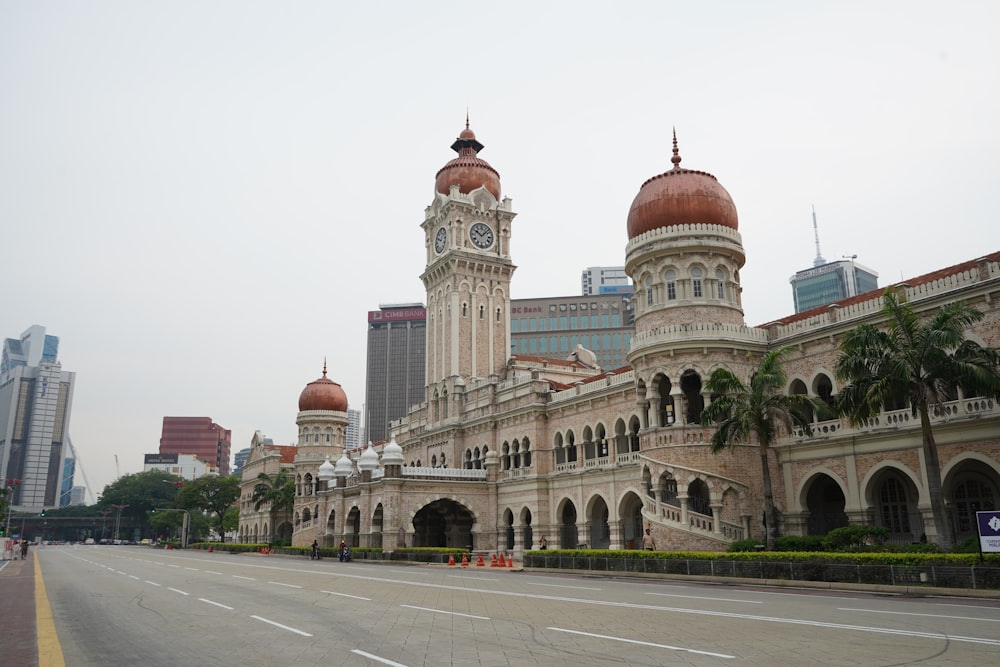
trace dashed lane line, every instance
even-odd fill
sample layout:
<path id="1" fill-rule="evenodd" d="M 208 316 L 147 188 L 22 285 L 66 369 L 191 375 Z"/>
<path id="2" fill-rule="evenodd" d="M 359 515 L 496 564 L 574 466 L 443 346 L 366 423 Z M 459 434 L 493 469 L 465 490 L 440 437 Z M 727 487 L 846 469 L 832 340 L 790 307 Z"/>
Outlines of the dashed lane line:
<path id="1" fill-rule="evenodd" d="M 371 598 L 364 597 L 352 595 L 348 594 L 324 590 L 322 590 L 319 592 L 328 594 L 362 600 L 371 601 Z"/>
<path id="2" fill-rule="evenodd" d="M 356 654 L 392 667 L 406 667 L 406 665 L 390 660 L 381 657 L 358 649 L 352 649 L 352 653 Z"/>
<path id="3" fill-rule="evenodd" d="M 236 608 L 220 603 L 204 598 L 198 598 L 199 601 L 219 607 L 232 611 Z"/>
<path id="4" fill-rule="evenodd" d="M 403 604 L 405 605 L 400 605 L 401 607 L 430 612 L 449 615 L 458 616 L 482 620 L 492 620 L 488 617 L 478 616 L 474 615 L 447 611 L 430 608 L 421 607 Z"/>
<path id="5" fill-rule="evenodd" d="M 695 654 L 734 660 L 736 656 L 700 650 L 684 647 L 675 646 L 611 636 L 585 632 L 553 627 L 549 627 L 548 630 L 602 639 L 622 642 L 657 648 L 686 652 Z"/>
<path id="6" fill-rule="evenodd" d="M 270 624 L 274 626 L 306 637 L 312 637 L 313 635 L 298 629 L 278 623 L 274 621 L 255 615 L 251 615 L 250 618 L 266 623 Z"/>

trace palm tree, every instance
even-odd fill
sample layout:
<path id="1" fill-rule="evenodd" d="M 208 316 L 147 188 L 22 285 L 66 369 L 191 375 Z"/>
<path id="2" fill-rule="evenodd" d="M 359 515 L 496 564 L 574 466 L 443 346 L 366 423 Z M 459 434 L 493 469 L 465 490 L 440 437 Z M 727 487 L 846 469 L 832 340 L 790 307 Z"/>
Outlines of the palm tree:
<path id="1" fill-rule="evenodd" d="M 711 404 L 702 412 L 702 423 L 706 426 L 716 423 L 716 430 L 711 439 L 712 452 L 716 453 L 739 444 L 750 444 L 755 438 L 759 451 L 761 466 L 767 550 L 775 550 L 777 535 L 777 520 L 769 464 L 769 448 L 783 433 L 791 433 L 794 425 L 800 427 L 807 435 L 811 435 L 810 420 L 814 410 L 823 410 L 826 406 L 817 398 L 811 398 L 804 395 L 787 395 L 780 393 L 785 387 L 786 377 L 782 364 L 793 348 L 784 348 L 766 352 L 745 386 L 731 370 L 717 367 L 706 382 L 706 388 L 713 396 Z"/>
<path id="2" fill-rule="evenodd" d="M 253 490 L 251 499 L 254 504 L 255 510 L 260 511 L 261 507 L 267 505 L 270 519 L 270 544 L 274 543 L 277 516 L 279 512 L 291 510 L 294 506 L 295 492 L 294 480 L 286 470 L 279 470 L 276 474 L 261 473 L 257 476 L 258 481 Z"/>
<path id="3" fill-rule="evenodd" d="M 839 379 L 849 382 L 837 396 L 837 409 L 853 423 L 862 422 L 895 405 L 908 402 L 913 415 L 920 418 L 926 479 L 939 546 L 944 550 L 952 549 L 954 539 L 951 518 L 945 507 L 939 458 L 930 419 L 930 410 L 956 397 L 956 390 L 961 389 L 966 396 L 985 395 L 1000 397 L 1000 352 L 996 349 L 983 347 L 965 337 L 966 330 L 984 317 L 980 311 L 961 303 L 953 303 L 936 310 L 930 319 L 923 323 L 910 305 L 903 303 L 893 289 L 886 289 L 883 298 L 883 313 L 889 322 L 885 331 L 871 324 L 862 324 L 848 334 L 840 346 L 841 354 L 836 363 L 835 372 Z"/>

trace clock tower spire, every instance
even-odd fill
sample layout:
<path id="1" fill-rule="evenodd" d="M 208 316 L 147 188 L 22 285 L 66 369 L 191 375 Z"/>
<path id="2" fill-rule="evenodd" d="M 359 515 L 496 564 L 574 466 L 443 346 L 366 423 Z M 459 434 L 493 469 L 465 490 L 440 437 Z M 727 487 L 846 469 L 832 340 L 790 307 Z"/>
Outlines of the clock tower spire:
<path id="1" fill-rule="evenodd" d="M 445 407 L 435 413 L 442 419 L 447 417 L 447 399 L 457 386 L 473 378 L 484 378 L 502 373 L 510 353 L 510 283 L 515 267 L 509 253 L 511 222 L 515 216 L 509 198 L 501 198 L 499 173 L 477 155 L 484 147 L 469 127 L 467 119 L 465 128 L 451 146 L 459 155 L 442 167 L 436 175 L 434 199 L 426 209 L 422 228 L 425 235 L 426 267 L 421 277 L 426 290 L 427 318 L 426 353 L 427 402 Z"/>

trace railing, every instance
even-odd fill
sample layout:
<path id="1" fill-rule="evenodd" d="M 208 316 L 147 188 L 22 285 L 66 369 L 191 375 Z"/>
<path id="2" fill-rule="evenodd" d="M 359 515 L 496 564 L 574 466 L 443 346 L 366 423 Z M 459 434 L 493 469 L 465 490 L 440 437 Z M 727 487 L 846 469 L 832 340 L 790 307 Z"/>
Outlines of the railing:
<path id="1" fill-rule="evenodd" d="M 919 428 L 919 418 L 908 408 L 881 412 L 869 419 L 856 425 L 852 425 L 845 419 L 837 419 L 818 422 L 812 425 L 813 436 L 836 435 L 908 428 Z M 992 398 L 973 397 L 947 402 L 931 409 L 931 423 L 942 423 L 957 419 L 974 418 L 989 416 L 1000 416 L 1000 407 Z M 806 439 L 803 429 L 796 428 L 793 432 L 794 439 Z"/>
<path id="2" fill-rule="evenodd" d="M 619 465 L 625 465 L 639 463 L 641 455 L 639 451 L 634 452 L 620 453 L 616 455 L 616 463 Z"/>
<path id="3" fill-rule="evenodd" d="M 603 457 L 598 457 L 589 459 L 585 459 L 584 464 L 585 469 L 598 468 L 603 467 L 607 467 L 610 462 L 610 457 L 605 456 Z"/>
<path id="4" fill-rule="evenodd" d="M 487 471 L 482 469 L 444 468 L 420 467 L 402 467 L 402 477 L 430 478 L 447 479 L 476 480 L 487 480 Z"/>
<path id="5" fill-rule="evenodd" d="M 573 461 L 575 462 L 561 463 L 556 464 L 556 472 L 565 472 L 572 471 L 577 469 L 577 462 Z"/>

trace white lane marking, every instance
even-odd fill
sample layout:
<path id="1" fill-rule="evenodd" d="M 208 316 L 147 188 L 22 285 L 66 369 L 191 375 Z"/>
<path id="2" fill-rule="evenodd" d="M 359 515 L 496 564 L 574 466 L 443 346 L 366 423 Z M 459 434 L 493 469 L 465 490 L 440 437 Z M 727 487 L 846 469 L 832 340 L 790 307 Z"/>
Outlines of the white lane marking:
<path id="1" fill-rule="evenodd" d="M 237 575 L 230 575 L 234 578 L 248 580 L 252 581 L 256 581 L 256 579 L 249 577 Z"/>
<path id="2" fill-rule="evenodd" d="M 960 620 L 966 620 L 988 622 L 1000 623 L 1000 619 L 993 619 L 959 616 L 954 616 L 935 614 L 931 614 L 907 612 L 899 612 L 883 610 L 860 609 L 852 608 L 838 608 L 839 611 L 862 612 L 869 613 L 897 615 L 942 618 Z"/>
<path id="3" fill-rule="evenodd" d="M 762 595 L 785 596 L 817 598 L 822 599 L 855 600 L 860 598 L 849 596 L 827 595 L 811 595 L 810 591 L 814 589 L 795 589 L 800 592 L 775 592 L 755 590 L 751 591 L 755 594 Z M 897 596 L 902 594 L 896 593 L 884 593 L 880 592 L 879 595 Z"/>
<path id="4" fill-rule="evenodd" d="M 199 569 L 197 568 L 190 567 L 186 567 L 183 569 L 194 571 L 199 571 Z"/>
<path id="5" fill-rule="evenodd" d="M 307 637 L 312 637 L 312 634 L 270 620 L 256 615 L 250 615 L 251 618 L 267 623 L 288 631 Z"/>
<path id="6" fill-rule="evenodd" d="M 205 572 L 210 574 L 217 575 L 222 575 L 223 573 L 215 571 L 207 570 L 205 570 Z"/>
<path id="7" fill-rule="evenodd" d="M 201 601 L 213 605 L 229 610 L 234 610 L 234 607 L 232 607 L 216 602 L 203 598 L 197 598 Z"/>
<path id="8" fill-rule="evenodd" d="M 146 583 L 159 587 L 161 587 L 161 584 L 149 580 L 145 580 L 145 584 Z"/>
<path id="9" fill-rule="evenodd" d="M 167 564 L 167 566 L 173 568 L 178 568 L 178 570 L 181 566 L 174 564 Z"/>
<path id="10" fill-rule="evenodd" d="M 302 586 L 272 581 L 268 581 L 267 583 L 280 586 L 299 589 L 303 588 Z"/>
<path id="11" fill-rule="evenodd" d="M 532 585 L 548 587 L 564 588 L 568 589 L 587 590 L 593 590 L 598 591 L 603 589 L 600 588 L 591 587 L 573 586 L 565 585 L 545 584 L 537 583 Z"/>
<path id="12" fill-rule="evenodd" d="M 713 597 L 697 596 L 673 594 L 661 593 L 646 592 L 647 595 L 682 598 L 706 600 L 711 601 L 718 601 L 733 602 L 755 604 L 763 604 L 763 601 L 756 601 L 736 599 L 718 598 Z"/>
<path id="13" fill-rule="evenodd" d="M 981 610 L 988 609 L 992 610 L 996 610 L 999 608 L 990 606 L 982 605 L 963 604 L 945 603 L 935 603 L 939 606 L 959 607 L 976 609 Z"/>
<path id="14" fill-rule="evenodd" d="M 169 587 L 168 586 L 168 590 L 187 596 L 190 594 L 186 592 L 175 588 Z"/>
<path id="15" fill-rule="evenodd" d="M 127 575 L 131 578 L 136 580 L 140 580 L 140 578 L 136 576 L 132 575 Z"/>
<path id="16" fill-rule="evenodd" d="M 500 580 L 489 578 L 484 578 L 472 575 L 448 575 L 452 578 L 467 579 L 471 579 L 481 581 L 498 581 Z"/>
<path id="17" fill-rule="evenodd" d="M 358 649 L 352 649 L 352 653 L 362 656 L 393 667 L 406 667 L 406 665 L 389 660 Z"/>
<path id="18" fill-rule="evenodd" d="M 333 591 L 321 590 L 320 592 L 328 594 L 368 601 L 371 601 L 371 598 L 364 597 L 335 592 Z"/>
<path id="19" fill-rule="evenodd" d="M 117 573 L 124 576 L 128 576 L 127 573 L 123 572 L 124 571 L 113 570 Z"/>
<path id="20" fill-rule="evenodd" d="M 489 617 L 486 617 L 454 612 L 440 610 L 409 605 L 400 605 L 401 607 L 408 608 L 436 613 L 465 617 L 483 620 L 490 620 Z"/>
<path id="21" fill-rule="evenodd" d="M 546 628 L 558 632 L 563 632 L 577 635 L 641 645 L 657 648 L 661 648 L 727 659 L 734 659 L 736 656 L 675 646 L 622 638 L 553 627 Z"/>

